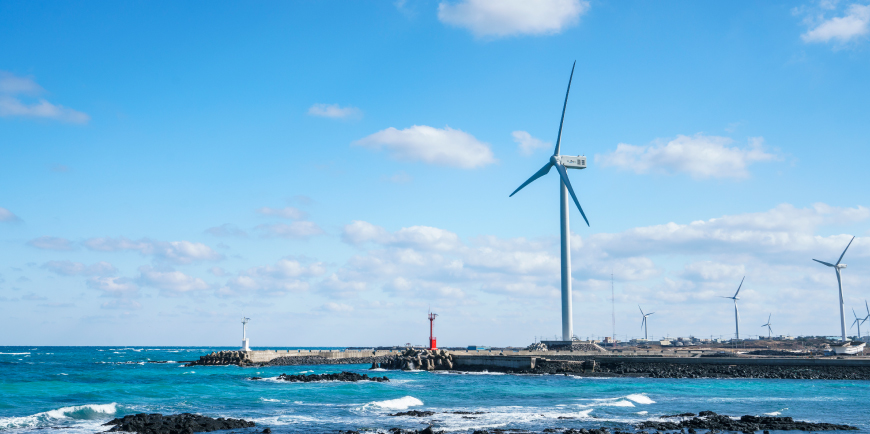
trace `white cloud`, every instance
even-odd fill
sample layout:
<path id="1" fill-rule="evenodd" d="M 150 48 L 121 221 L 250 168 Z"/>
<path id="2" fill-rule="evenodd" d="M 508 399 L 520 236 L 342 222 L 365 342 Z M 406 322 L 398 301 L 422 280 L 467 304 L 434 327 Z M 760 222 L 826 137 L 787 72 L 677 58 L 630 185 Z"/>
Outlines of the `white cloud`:
<path id="1" fill-rule="evenodd" d="M 850 4 L 844 16 L 829 18 L 818 23 L 811 29 L 801 35 L 802 39 L 806 42 L 829 42 L 833 40 L 844 43 L 862 36 L 866 36 L 870 31 L 870 5 Z"/>
<path id="2" fill-rule="evenodd" d="M 23 117 L 52 119 L 64 122 L 85 124 L 91 119 L 87 114 L 60 105 L 54 104 L 42 98 L 35 97 L 44 91 L 35 81 L 27 77 L 19 77 L 7 72 L 0 71 L 0 117 Z M 25 101 L 20 98 L 24 96 L 32 97 L 35 101 Z"/>
<path id="3" fill-rule="evenodd" d="M 362 111 L 355 107 L 342 107 L 337 104 L 313 104 L 308 110 L 308 114 L 314 116 L 340 119 L 351 118 L 357 118 L 362 117 Z"/>
<path id="4" fill-rule="evenodd" d="M 319 283 L 318 288 L 321 292 L 324 292 L 332 296 L 343 297 L 352 297 L 366 290 L 367 286 L 366 282 L 358 281 L 350 281 L 339 278 L 336 274 L 333 274 L 328 277 Z"/>
<path id="5" fill-rule="evenodd" d="M 325 303 L 327 304 L 322 305 L 320 309 L 325 311 L 332 312 L 351 312 L 354 310 L 353 306 L 345 304 L 331 302 Z"/>
<path id="6" fill-rule="evenodd" d="M 138 281 L 141 285 L 154 287 L 175 294 L 179 294 L 209 289 L 209 285 L 201 279 L 190 276 L 178 271 L 170 269 L 164 270 L 158 270 L 148 266 L 143 266 L 139 268 L 140 274 Z"/>
<path id="7" fill-rule="evenodd" d="M 274 237 L 294 239 L 305 239 L 326 233 L 316 224 L 309 221 L 298 221 L 287 224 L 282 223 L 270 224 L 264 224 L 256 226 L 255 230 L 259 231 L 263 237 Z"/>
<path id="8" fill-rule="evenodd" d="M 179 264 L 188 264 L 203 261 L 214 261 L 223 260 L 223 256 L 205 244 L 187 241 L 176 241 L 166 242 L 143 239 L 136 241 L 121 237 L 117 238 L 105 237 L 91 238 L 82 243 L 90 250 L 107 252 L 134 251 L 146 256 L 152 256 L 157 259 Z"/>
<path id="9" fill-rule="evenodd" d="M 0 207 L 0 222 L 20 222 L 21 220 L 20 218 L 6 208 Z"/>
<path id="10" fill-rule="evenodd" d="M 748 167 L 751 163 L 775 160 L 777 156 L 763 151 L 763 139 L 759 138 L 750 139 L 748 148 L 732 147 L 730 138 L 698 134 L 692 137 L 681 135 L 665 144 L 659 143 L 646 146 L 636 146 L 620 143 L 615 151 L 602 155 L 596 155 L 596 160 L 606 167 L 614 167 L 632 171 L 639 174 L 652 173 L 686 173 L 696 179 L 713 178 L 749 178 Z"/>
<path id="11" fill-rule="evenodd" d="M 267 207 L 263 207 L 257 210 L 257 213 L 267 216 L 273 216 L 287 219 L 298 220 L 303 220 L 307 218 L 307 213 L 294 207 L 289 207 L 289 206 L 282 209 L 278 209 Z"/>
<path id="12" fill-rule="evenodd" d="M 512 134 L 514 140 L 518 145 L 520 152 L 524 155 L 530 155 L 539 149 L 548 149 L 552 147 L 551 143 L 545 142 L 532 136 L 527 131 L 514 131 Z"/>
<path id="13" fill-rule="evenodd" d="M 394 158 L 404 161 L 419 161 L 430 164 L 470 169 L 485 166 L 496 162 L 489 145 L 479 141 L 473 136 L 460 130 L 456 130 L 449 127 L 441 129 L 423 125 L 416 125 L 402 130 L 391 127 L 368 136 L 355 142 L 354 145 L 361 146 L 371 149 L 378 150 L 385 148 L 390 151 Z"/>
<path id="14" fill-rule="evenodd" d="M 342 235 L 342 240 L 350 244 L 356 245 L 371 241 L 381 244 L 399 247 L 408 247 L 423 250 L 451 250 L 462 245 L 456 233 L 433 227 L 423 226 L 415 226 L 403 228 L 396 232 L 390 233 L 383 228 L 363 221 L 355 221 L 343 228 Z"/>
<path id="15" fill-rule="evenodd" d="M 309 287 L 308 279 L 326 274 L 325 265 L 320 262 L 305 263 L 301 260 L 293 258 L 285 258 L 278 261 L 275 265 L 250 268 L 227 281 L 226 285 L 217 292 L 221 295 L 230 296 L 250 292 L 256 292 L 274 295 L 281 295 L 286 293 L 307 291 Z"/>
<path id="16" fill-rule="evenodd" d="M 49 261 L 41 267 L 60 275 L 71 276 L 79 275 L 88 276 L 109 276 L 114 274 L 118 271 L 112 264 L 103 261 L 95 263 L 89 266 L 82 263 L 65 260 L 61 261 Z"/>
<path id="17" fill-rule="evenodd" d="M 59 237 L 44 236 L 28 241 L 27 244 L 33 247 L 46 250 L 68 251 L 73 250 L 73 243 L 69 240 Z"/>
<path id="18" fill-rule="evenodd" d="M 518 0 L 460 0 L 455 3 L 443 2 L 439 4 L 438 13 L 439 20 L 447 24 L 468 29 L 477 37 L 501 37 L 525 34 L 532 35 L 555 34 L 577 23 L 580 16 L 589 9 L 589 2 L 582 0 L 540 0 L 536 1 Z"/>
<path id="19" fill-rule="evenodd" d="M 129 279 L 118 277 L 107 277 L 92 277 L 87 280 L 87 285 L 92 288 L 103 292 L 103 296 L 123 298 L 136 297 L 139 289 L 137 285 Z"/>

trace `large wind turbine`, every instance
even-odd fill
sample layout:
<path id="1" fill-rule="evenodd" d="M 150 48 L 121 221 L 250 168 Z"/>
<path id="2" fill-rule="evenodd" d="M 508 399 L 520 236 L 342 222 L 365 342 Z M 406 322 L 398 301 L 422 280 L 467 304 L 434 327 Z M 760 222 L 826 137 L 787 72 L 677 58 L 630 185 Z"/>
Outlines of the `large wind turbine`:
<path id="1" fill-rule="evenodd" d="M 838 282 L 840 306 L 840 313 L 841 325 L 842 341 L 846 343 L 846 332 L 845 323 L 844 306 L 841 277 L 841 269 L 847 268 L 847 264 L 841 264 L 842 259 L 852 242 L 854 241 L 855 237 L 853 236 L 846 248 L 841 255 L 836 264 L 832 264 L 814 259 L 813 260 L 827 266 L 831 267 L 835 269 Z"/>
<path id="2" fill-rule="evenodd" d="M 769 337 L 770 339 L 772 335 L 771 322 L 770 323 L 771 316 L 772 314 L 769 314 L 768 322 L 760 327 L 767 327 L 769 332 Z"/>
<path id="3" fill-rule="evenodd" d="M 566 169 L 586 169 L 586 158 L 582 156 L 566 156 L 560 155 L 560 146 L 565 113 L 576 60 L 570 76 L 558 132 L 554 153 L 546 164 L 513 192 L 510 197 L 532 182 L 548 173 L 554 166 L 560 175 L 560 211 L 561 233 L 561 293 L 562 315 L 562 335 L 563 341 L 571 341 L 573 336 L 571 284 L 570 249 L 569 212 L 568 193 L 570 195 L 588 226 L 589 222 L 574 192 L 567 175 Z"/>
<path id="4" fill-rule="evenodd" d="M 737 304 L 737 300 L 739 300 L 738 296 L 739 292 L 742 287 L 743 281 L 745 280 L 745 276 L 744 276 L 738 288 L 737 292 L 735 292 L 734 296 L 730 297 L 726 296 L 721 296 L 719 297 L 731 299 L 734 301 L 735 315 L 735 335 L 737 340 L 739 340 L 739 314 Z"/>
<path id="5" fill-rule="evenodd" d="M 647 317 L 655 313 L 656 312 L 653 312 L 646 314 L 643 312 L 639 305 L 638 306 L 643 317 L 642 322 L 642 328 L 644 329 L 645 335 L 645 340 L 648 340 L 647 327 Z"/>

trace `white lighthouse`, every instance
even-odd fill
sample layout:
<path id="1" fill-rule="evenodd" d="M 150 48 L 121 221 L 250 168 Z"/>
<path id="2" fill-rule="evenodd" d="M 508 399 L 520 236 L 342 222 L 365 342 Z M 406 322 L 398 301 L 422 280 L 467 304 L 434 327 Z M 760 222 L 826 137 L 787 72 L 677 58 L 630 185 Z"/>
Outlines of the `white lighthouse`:
<path id="1" fill-rule="evenodd" d="M 246 336 L 246 326 L 247 324 L 250 320 L 250 318 L 242 317 L 243 330 L 242 351 L 250 351 L 249 342 L 247 337 Z"/>

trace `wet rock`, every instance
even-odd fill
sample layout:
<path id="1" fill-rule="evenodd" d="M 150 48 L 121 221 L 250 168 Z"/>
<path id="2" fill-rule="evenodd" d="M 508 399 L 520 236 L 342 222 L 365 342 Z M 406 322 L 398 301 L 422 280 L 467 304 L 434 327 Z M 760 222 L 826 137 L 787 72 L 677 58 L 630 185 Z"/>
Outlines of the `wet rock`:
<path id="1" fill-rule="evenodd" d="M 752 432 L 764 430 L 773 430 L 790 431 L 794 430 L 809 431 L 857 430 L 857 427 L 827 423 L 816 423 L 795 421 L 790 417 L 756 416 L 744 415 L 737 420 L 725 415 L 720 415 L 710 411 L 699 412 L 699 416 L 677 422 L 669 422 L 646 421 L 635 425 L 639 429 L 654 429 L 658 431 L 674 431 L 688 429 L 692 430 L 701 429 L 716 431 Z"/>
<path id="2" fill-rule="evenodd" d="M 292 375 L 282 374 L 276 379 L 291 382 L 307 382 L 332 381 L 355 382 L 361 381 L 388 382 L 389 380 L 386 376 L 380 377 L 370 377 L 366 374 L 360 374 L 344 371 L 339 373 L 315 374 L 302 374 Z"/>
<path id="3" fill-rule="evenodd" d="M 434 415 L 436 413 L 433 411 L 428 411 L 411 410 L 403 412 L 398 412 L 393 414 L 389 414 L 389 416 L 401 416 L 422 417 L 426 417 Z"/>
<path id="4" fill-rule="evenodd" d="M 262 433 L 265 434 L 271 434 L 271 429 L 267 427 L 268 428 L 263 429 Z"/>
<path id="5" fill-rule="evenodd" d="M 222 430 L 254 427 L 256 423 L 240 419 L 222 418 L 214 418 L 188 413 L 184 413 L 176 415 L 149 414 L 141 413 L 142 414 L 129 415 L 107 422 L 104 426 L 115 425 L 109 431 L 135 432 L 141 434 L 181 434 L 199 432 L 208 432 Z"/>

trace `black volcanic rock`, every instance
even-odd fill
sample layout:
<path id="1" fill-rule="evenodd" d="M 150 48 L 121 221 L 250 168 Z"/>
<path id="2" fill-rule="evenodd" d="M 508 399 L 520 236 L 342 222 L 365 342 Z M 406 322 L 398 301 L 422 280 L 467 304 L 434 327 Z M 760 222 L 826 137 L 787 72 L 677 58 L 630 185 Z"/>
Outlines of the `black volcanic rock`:
<path id="1" fill-rule="evenodd" d="M 436 413 L 433 411 L 428 411 L 411 410 L 403 412 L 398 412 L 393 414 L 389 414 L 389 416 L 401 416 L 422 417 L 426 417 L 434 415 Z"/>
<path id="2" fill-rule="evenodd" d="M 717 414 L 711 411 L 703 411 L 696 417 L 678 422 L 669 422 L 646 421 L 635 425 L 639 429 L 654 429 L 658 431 L 694 430 L 701 429 L 720 431 L 751 432 L 766 430 L 793 431 L 791 430 L 811 431 L 859 430 L 854 426 L 825 423 L 816 423 L 795 421 L 790 417 L 756 416 L 744 415 L 738 419 L 734 419 L 728 416 Z"/>
<path id="3" fill-rule="evenodd" d="M 175 415 L 149 414 L 142 413 L 133 415 L 129 415 L 109 421 L 103 426 L 114 425 L 109 431 L 135 432 L 141 434 L 189 434 L 197 432 L 208 432 L 220 430 L 254 427 L 256 423 L 240 419 L 222 418 L 214 418 L 188 413 Z"/>
<path id="4" fill-rule="evenodd" d="M 370 377 L 366 374 L 360 374 L 344 371 L 340 373 L 312 374 L 305 375 L 305 374 L 292 375 L 282 374 L 277 379 L 292 382 L 308 382 L 331 381 L 356 382 L 361 381 L 388 382 L 389 380 L 386 376 L 380 377 Z"/>

